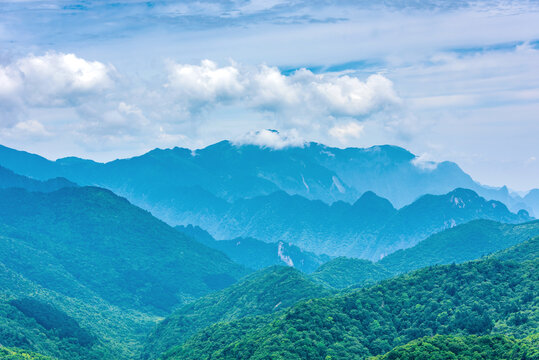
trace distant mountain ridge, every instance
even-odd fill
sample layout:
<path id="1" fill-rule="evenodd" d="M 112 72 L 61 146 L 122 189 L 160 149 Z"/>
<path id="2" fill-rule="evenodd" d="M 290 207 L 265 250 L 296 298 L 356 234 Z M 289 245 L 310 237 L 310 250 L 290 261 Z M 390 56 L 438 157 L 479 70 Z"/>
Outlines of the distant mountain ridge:
<path id="1" fill-rule="evenodd" d="M 291 154 L 250 146 L 235 147 L 226 141 L 194 153 L 186 153 L 185 149 L 155 150 L 141 157 L 102 164 L 74 158 L 62 159 L 52 162 L 37 156 L 0 148 L 0 161 L 5 158 L 2 153 L 12 154 L 20 169 L 50 175 L 57 173 L 75 178 L 82 184 L 95 181 L 126 197 L 171 225 L 198 225 L 218 239 L 253 238 L 276 244 L 285 243 L 298 246 L 305 251 L 334 256 L 357 257 L 376 260 L 398 249 L 410 247 L 434 233 L 471 220 L 482 218 L 511 223 L 531 220 L 525 210 L 513 215 L 501 202 L 487 201 L 471 190 L 457 189 L 445 195 L 425 195 L 398 210 L 387 200 L 370 191 L 366 191 L 352 204 L 340 200 L 329 204 L 320 200 L 313 200 L 301 195 L 292 195 L 267 182 L 268 174 L 280 174 L 272 184 L 283 183 L 295 177 L 289 177 L 303 167 L 310 176 L 301 175 L 304 189 L 312 188 L 306 183 L 315 178 L 329 180 L 327 169 L 313 163 L 317 153 L 303 162 L 297 160 L 306 150 L 302 148 L 290 148 Z M 400 148 L 382 147 L 377 150 L 362 150 L 360 154 L 373 152 L 386 170 L 388 154 L 397 159 L 410 161 L 412 155 Z M 331 174 L 331 186 L 320 185 L 320 189 L 335 186 L 340 194 L 346 194 L 343 182 Z M 270 194 L 234 199 L 240 195 L 246 196 L 262 191 Z M 240 152 L 240 166 L 233 166 L 233 162 L 237 160 Z M 355 158 L 350 161 L 350 167 L 359 160 Z M 320 146 L 311 144 L 312 148 L 320 150 Z M 223 198 L 218 197 L 208 189 L 220 194 Z M 259 167 L 256 177 L 252 172 Z"/>
<path id="2" fill-rule="evenodd" d="M 289 147 L 277 150 L 253 145 L 236 145 L 228 141 L 223 141 L 195 151 L 183 148 L 155 149 L 140 156 L 103 163 L 71 157 L 51 161 L 36 155 L 0 146 L 0 164 L 20 174 L 43 180 L 55 177 L 62 176 L 82 185 L 96 185 L 108 188 L 138 204 L 147 201 L 149 206 L 158 207 L 168 197 L 185 199 L 190 189 L 198 189 L 207 195 L 228 201 L 265 195 L 281 190 L 293 195 L 297 194 L 312 200 L 318 199 L 328 203 L 340 200 L 353 203 L 366 191 L 372 191 L 380 196 L 388 199 L 398 208 L 410 203 L 425 194 L 444 194 L 458 187 L 472 189 L 485 198 L 503 201 L 514 211 L 518 211 L 526 200 L 508 192 L 507 187 L 497 188 L 481 186 L 452 162 L 433 163 L 426 167 L 419 164 L 415 155 L 400 147 L 387 145 L 364 148 L 335 148 L 316 143 L 309 143 L 302 147 Z M 533 206 L 527 205 L 529 211 Z"/>
<path id="3" fill-rule="evenodd" d="M 471 190 L 457 189 L 445 195 L 425 195 L 413 203 L 398 210 L 394 209 L 388 201 L 368 192 L 352 205 L 344 202 L 338 202 L 328 205 L 318 200 L 312 201 L 296 195 L 292 196 L 282 192 L 250 199 L 240 200 L 228 206 L 222 211 L 217 211 L 200 218 L 190 217 L 185 220 L 201 226 L 220 239 L 239 237 L 251 237 L 269 242 L 284 241 L 298 246 L 302 249 L 320 254 L 354 257 L 376 260 L 397 250 L 415 245 L 420 241 L 435 233 L 475 219 L 486 219 L 510 223 L 517 223 L 532 220 L 524 210 L 516 214 L 510 212 L 505 205 L 497 201 L 487 201 Z"/>

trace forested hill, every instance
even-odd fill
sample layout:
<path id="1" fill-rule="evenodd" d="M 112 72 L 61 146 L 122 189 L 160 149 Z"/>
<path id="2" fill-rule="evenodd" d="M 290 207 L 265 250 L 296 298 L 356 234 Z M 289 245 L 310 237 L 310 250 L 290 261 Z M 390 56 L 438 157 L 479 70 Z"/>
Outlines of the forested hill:
<path id="1" fill-rule="evenodd" d="M 54 360 L 53 358 L 24 350 L 20 349 L 12 348 L 7 348 L 0 345 L 0 360 Z"/>
<path id="2" fill-rule="evenodd" d="M 486 220 L 476 220 L 446 230 L 433 235 L 422 241 L 413 247 L 397 251 L 383 258 L 377 263 L 393 273 L 402 273 L 427 266 L 439 264 L 461 263 L 467 261 L 476 259 L 513 246 L 539 235 L 539 221 L 534 221 L 521 224 L 507 224 Z"/>
<path id="3" fill-rule="evenodd" d="M 539 359 L 539 333 L 523 339 L 516 339 L 512 337 L 501 335 L 493 335 L 477 336 L 473 335 L 461 336 L 439 335 L 432 337 L 427 337 L 415 340 L 405 345 L 397 347 L 386 354 L 372 358 L 370 360 L 412 360 L 425 359 L 434 360 L 438 359 L 448 360 L 452 359 L 457 360 L 496 359 L 515 360 L 528 360 Z"/>
<path id="4" fill-rule="evenodd" d="M 222 321 L 230 321 L 248 316 L 262 315 L 276 313 L 293 305 L 303 299 L 309 299 L 331 295 L 332 291 L 325 288 L 294 268 L 281 266 L 274 266 L 259 271 L 248 276 L 230 287 L 208 295 L 179 309 L 160 323 L 150 335 L 146 343 L 142 357 L 143 359 L 156 358 L 162 353 L 172 347 L 184 341 L 196 332 L 215 323 Z"/>
<path id="5" fill-rule="evenodd" d="M 63 288 L 52 278 L 42 276 L 32 258 L 12 256 L 24 247 L 41 252 L 78 281 L 111 303 L 121 307 L 152 312 L 163 313 L 190 300 L 230 285 L 248 272 L 244 268 L 234 263 L 221 252 L 211 249 L 183 235 L 145 211 L 107 190 L 93 187 L 71 187 L 48 193 L 28 192 L 21 189 L 0 190 L 0 234 L 18 240 L 13 246 L 7 247 L 0 260 L 41 285 L 69 296 L 70 288 Z"/>
<path id="6" fill-rule="evenodd" d="M 311 275 L 312 278 L 336 289 L 343 289 L 349 286 L 354 285 L 360 287 L 371 285 L 381 280 L 391 277 L 393 273 L 389 271 L 381 265 L 366 260 L 341 257 L 339 257 L 320 266 L 318 270 Z"/>
<path id="7" fill-rule="evenodd" d="M 460 264 L 431 267 L 384 281 L 372 287 L 340 296 L 306 301 L 298 304 L 270 323 L 251 321 L 224 323 L 207 328 L 167 354 L 167 359 L 265 359 L 270 358 L 301 359 L 350 359 L 382 354 L 415 339 L 436 334 L 447 335 L 487 335 L 493 333 L 507 334 L 522 337 L 536 333 L 539 325 L 539 299 L 534 295 L 539 281 L 538 259 L 522 263 L 504 262 L 494 259 L 487 259 Z"/>

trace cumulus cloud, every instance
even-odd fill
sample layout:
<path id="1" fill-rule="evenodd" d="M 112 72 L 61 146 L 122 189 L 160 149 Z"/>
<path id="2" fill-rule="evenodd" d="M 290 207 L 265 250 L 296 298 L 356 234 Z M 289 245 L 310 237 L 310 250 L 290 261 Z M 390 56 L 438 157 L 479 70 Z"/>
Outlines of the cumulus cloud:
<path id="1" fill-rule="evenodd" d="M 77 102 L 80 98 L 103 90 L 111 87 L 113 83 L 111 75 L 115 71 L 112 67 L 97 61 L 88 61 L 73 54 L 67 54 L 50 52 L 42 56 L 29 55 L 5 66 L 0 66 L 0 96 L 5 102 L 18 103 L 25 103 L 31 106 L 64 106 Z"/>
<path id="2" fill-rule="evenodd" d="M 181 100 L 197 106 L 239 98 L 244 92 L 245 88 L 240 77 L 239 70 L 233 66 L 227 66 L 219 68 L 216 63 L 209 60 L 203 60 L 200 65 L 182 64 L 173 64 L 171 67 L 168 82 L 165 86 L 171 89 Z"/>
<path id="3" fill-rule="evenodd" d="M 334 137 L 338 139 L 343 143 L 351 139 L 356 139 L 360 137 L 364 130 L 364 126 L 355 122 L 350 122 L 345 124 L 336 125 L 329 130 L 329 134 Z"/>
<path id="4" fill-rule="evenodd" d="M 250 132 L 236 139 L 234 143 L 239 145 L 244 144 L 249 144 L 276 149 L 280 149 L 292 146 L 304 146 L 305 140 L 301 138 L 297 130 L 293 129 L 286 131 L 279 131 L 268 129 Z"/>
<path id="5" fill-rule="evenodd" d="M 358 119 L 383 110 L 397 106 L 401 101 L 394 89 L 392 82 L 382 75 L 376 74 L 370 76 L 364 81 L 352 76 L 340 74 L 316 74 L 306 69 L 301 69 L 289 75 L 282 74 L 278 68 L 264 65 L 256 67 L 243 67 L 236 64 L 220 67 L 212 61 L 204 60 L 199 65 L 175 64 L 171 67 L 167 85 L 175 95 L 177 100 L 193 111 L 203 107 L 227 103 L 240 103 L 248 108 L 272 112 L 283 115 L 302 117 L 352 117 Z"/>

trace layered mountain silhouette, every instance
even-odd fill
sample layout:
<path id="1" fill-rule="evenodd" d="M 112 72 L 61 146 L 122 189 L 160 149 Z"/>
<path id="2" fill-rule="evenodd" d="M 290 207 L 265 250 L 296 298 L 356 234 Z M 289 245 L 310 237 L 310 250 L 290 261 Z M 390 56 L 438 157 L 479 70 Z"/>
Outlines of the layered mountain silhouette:
<path id="1" fill-rule="evenodd" d="M 195 151 L 184 148 L 156 149 L 141 156 L 109 162 L 104 164 L 72 157 L 51 161 L 36 155 L 0 146 L 0 164 L 20 174 L 43 180 L 61 176 L 82 185 L 96 185 L 108 188 L 138 204 L 142 204 L 146 208 L 164 208 L 161 210 L 193 210 L 198 212 L 215 198 L 228 201 L 266 195 L 281 190 L 292 195 L 296 194 L 312 200 L 321 200 L 328 203 L 340 200 L 353 203 L 366 191 L 371 191 L 389 200 L 398 208 L 408 204 L 425 194 L 444 194 L 458 187 L 472 189 L 485 198 L 503 201 L 514 211 L 518 211 L 524 203 L 522 198 L 510 193 L 506 187 L 497 189 L 483 186 L 475 182 L 454 163 L 449 162 L 421 164 L 416 156 L 402 148 L 388 145 L 365 148 L 335 148 L 312 142 L 302 147 L 288 147 L 279 150 L 251 145 L 236 145 L 226 140 Z"/>
<path id="2" fill-rule="evenodd" d="M 392 207 L 388 201 L 368 192 L 352 205 L 344 202 L 335 202 L 331 206 L 318 200 L 310 200 L 297 195 L 292 196 L 282 192 L 250 199 L 239 200 L 231 204 L 223 211 L 219 211 L 200 219 L 193 218 L 187 219 L 206 229 L 218 238 L 251 237 L 271 242 L 283 241 L 296 245 L 305 250 L 335 256 L 347 256 L 377 260 L 386 255 L 399 249 L 409 247 L 437 232 L 476 219 L 487 219 L 510 223 L 516 223 L 530 220 L 529 215 L 524 210 L 516 214 L 510 212 L 505 205 L 497 201 L 487 201 L 471 190 L 457 189 L 445 195 L 425 195 L 413 203 L 398 210 Z"/>
<path id="3" fill-rule="evenodd" d="M 415 192 L 406 182 L 422 183 L 427 191 L 454 178 L 469 179 L 468 185 L 478 187 L 454 165 L 444 164 L 428 171 L 413 165 L 414 156 L 401 148 L 385 146 L 362 149 L 336 149 L 314 144 L 304 147 L 275 150 L 249 145 L 237 146 L 225 141 L 194 152 L 185 149 L 155 150 L 142 156 L 103 164 L 75 158 L 65 158 L 53 162 L 38 156 L 5 148 L 0 148 L 0 163 L 22 173 L 39 179 L 54 176 L 64 176 L 77 183 L 104 186 L 122 195 L 171 225 L 196 225 L 206 230 L 216 239 L 254 238 L 270 243 L 287 243 L 318 254 L 355 257 L 377 260 L 394 251 L 412 246 L 436 232 L 475 219 L 485 219 L 513 223 L 531 220 L 525 210 L 514 215 L 501 202 L 484 200 L 472 190 L 456 189 L 445 195 L 425 195 L 398 210 L 387 200 L 368 190 L 352 203 L 338 199 L 355 198 L 359 191 L 347 183 L 375 185 L 384 193 L 383 183 L 407 196 Z M 351 176 L 353 171 L 365 171 L 361 178 L 379 178 L 380 184 Z M 439 174 L 446 166 L 454 170 L 458 177 Z M 392 177 L 401 183 L 400 187 L 388 183 Z M 410 176 L 400 172 L 405 166 Z"/>

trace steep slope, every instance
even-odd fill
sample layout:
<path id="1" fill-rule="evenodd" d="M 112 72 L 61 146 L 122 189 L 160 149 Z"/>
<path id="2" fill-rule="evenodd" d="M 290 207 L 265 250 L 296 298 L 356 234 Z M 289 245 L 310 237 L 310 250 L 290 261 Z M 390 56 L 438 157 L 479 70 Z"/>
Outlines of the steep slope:
<path id="1" fill-rule="evenodd" d="M 439 264 L 461 263 L 466 261 L 473 260 L 500 250 L 505 249 L 539 235 L 539 220 L 516 225 L 500 223 L 488 220 L 475 220 L 432 235 L 411 248 L 396 251 L 380 260 L 377 264 L 381 265 L 393 273 L 402 273 L 428 266 Z"/>
<path id="2" fill-rule="evenodd" d="M 539 358 L 539 334 L 521 340 L 506 336 L 498 335 L 474 336 L 475 335 L 459 336 L 437 335 L 433 337 L 428 337 L 415 340 L 405 345 L 397 347 L 384 355 L 373 358 L 373 360 L 390 360 L 443 359 L 476 360 L 474 359 L 500 359 L 513 360 L 532 359 Z"/>
<path id="3" fill-rule="evenodd" d="M 207 232 L 197 226 L 187 225 L 189 226 L 175 226 L 177 230 L 191 237 L 201 243 L 209 247 L 220 251 L 224 253 L 235 262 L 243 265 L 248 268 L 257 270 L 274 265 L 283 265 L 292 266 L 306 273 L 310 273 L 314 271 L 322 264 L 330 260 L 329 256 L 325 255 L 317 255 L 310 252 L 304 251 L 297 247 L 284 242 L 272 243 L 268 243 L 252 238 L 238 238 L 231 240 L 216 240 Z"/>
<path id="4" fill-rule="evenodd" d="M 324 264 L 315 272 L 310 276 L 314 279 L 337 289 L 342 289 L 354 285 L 359 287 L 371 285 L 381 280 L 391 277 L 393 274 L 382 266 L 367 260 L 339 257 Z"/>
<path id="5" fill-rule="evenodd" d="M 229 285 L 246 273 L 242 267 L 234 263 L 223 254 L 188 238 L 164 223 L 107 190 L 91 187 L 66 188 L 50 193 L 27 192 L 21 189 L 0 190 L 0 228 L 4 236 L 17 239 L 26 246 L 42 252 L 70 276 L 111 303 L 122 307 L 153 312 L 167 311 L 189 300 Z M 30 259 L 20 256 L 21 262 L 14 261 L 15 257 L 6 256 L 0 260 L 14 266 L 24 275 L 43 286 L 53 288 L 61 293 L 65 290 L 55 284 L 55 279 L 39 275 L 40 265 L 24 262 Z M 22 248 L 14 244 L 7 253 L 20 252 Z"/>
<path id="6" fill-rule="evenodd" d="M 484 335 L 499 333 L 523 337 L 535 333 L 539 324 L 539 299 L 533 295 L 539 280 L 538 259 L 520 264 L 490 259 L 462 264 L 431 267 L 384 281 L 374 286 L 344 295 L 302 302 L 287 311 L 268 324 L 264 322 L 222 323 L 204 330 L 167 354 L 166 359 L 252 359 L 282 358 L 289 359 L 350 359 L 382 354 L 415 339 L 436 334 L 447 335 Z M 217 337 L 228 329 L 233 330 L 225 344 Z"/>
<path id="7" fill-rule="evenodd" d="M 230 287 L 208 295 L 178 310 L 161 322 L 148 338 L 142 357 L 144 359 L 155 358 L 173 346 L 180 344 L 196 332 L 214 323 L 222 321 L 229 321 L 247 316 L 261 315 L 274 313 L 290 306 L 302 299 L 307 299 L 331 295 L 331 292 L 313 281 L 295 269 L 282 267 L 271 267 L 252 274 Z"/>
<path id="8" fill-rule="evenodd" d="M 65 187 L 73 187 L 77 185 L 64 178 L 57 178 L 44 181 L 35 180 L 21 175 L 16 174 L 10 170 L 0 166 L 0 188 L 9 188 L 14 187 L 19 188 L 23 188 L 29 191 L 50 192 L 58 190 Z"/>

